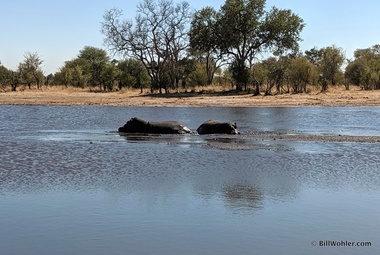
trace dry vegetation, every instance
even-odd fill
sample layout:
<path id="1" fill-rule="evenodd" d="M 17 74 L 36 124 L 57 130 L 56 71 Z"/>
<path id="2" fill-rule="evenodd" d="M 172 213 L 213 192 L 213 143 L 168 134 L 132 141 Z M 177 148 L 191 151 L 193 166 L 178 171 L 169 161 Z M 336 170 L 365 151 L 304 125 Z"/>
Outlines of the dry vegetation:
<path id="1" fill-rule="evenodd" d="M 20 87 L 17 92 L 11 92 L 7 90 L 0 91 L 0 104 L 21 105 L 27 104 L 34 105 L 104 105 L 127 106 L 218 106 L 241 107 L 276 106 L 380 106 L 380 91 L 365 91 L 353 85 L 349 90 L 345 90 L 344 86 L 329 87 L 328 92 L 320 93 L 320 89 L 311 89 L 309 93 L 291 94 L 283 94 L 271 96 L 252 96 L 253 93 L 229 91 L 230 88 L 220 87 L 200 87 L 193 89 L 191 92 L 181 91 L 176 92 L 172 90 L 170 94 L 150 94 L 147 89 L 141 95 L 140 90 L 126 90 L 105 93 L 87 89 L 60 86 L 44 87 L 40 90 L 24 87 Z"/>

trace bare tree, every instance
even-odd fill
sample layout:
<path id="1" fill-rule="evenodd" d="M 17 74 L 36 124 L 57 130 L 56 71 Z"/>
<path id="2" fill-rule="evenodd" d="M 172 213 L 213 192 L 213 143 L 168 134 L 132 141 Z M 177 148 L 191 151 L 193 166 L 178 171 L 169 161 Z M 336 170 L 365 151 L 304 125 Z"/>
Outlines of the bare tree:
<path id="1" fill-rule="evenodd" d="M 135 19 L 135 23 L 128 20 L 121 21 L 122 11 L 117 9 L 113 9 L 106 12 L 104 16 L 104 21 L 102 25 L 102 32 L 106 37 L 105 42 L 110 49 L 125 56 L 134 58 L 140 60 L 148 72 L 151 79 L 151 89 L 159 89 L 161 94 L 163 87 L 167 93 L 167 82 L 177 83 L 178 63 L 184 57 L 185 51 L 188 47 L 188 36 L 187 25 L 190 19 L 190 8 L 188 2 L 183 2 L 174 6 L 173 1 L 163 0 L 157 2 L 153 0 L 143 0 L 137 7 L 138 14 Z"/>

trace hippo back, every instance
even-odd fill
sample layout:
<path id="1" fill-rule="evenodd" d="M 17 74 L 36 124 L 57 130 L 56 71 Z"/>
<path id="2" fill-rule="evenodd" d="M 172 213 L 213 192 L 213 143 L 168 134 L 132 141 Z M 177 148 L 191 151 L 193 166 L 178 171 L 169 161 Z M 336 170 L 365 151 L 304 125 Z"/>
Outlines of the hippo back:
<path id="1" fill-rule="evenodd" d="M 191 133 L 192 131 L 187 127 L 181 123 L 177 121 L 163 121 L 161 122 L 148 122 L 150 127 L 151 133 L 168 134 L 180 134 Z"/>
<path id="2" fill-rule="evenodd" d="M 215 120 L 208 120 L 203 123 L 198 127 L 197 132 L 200 134 L 237 134 L 239 133 L 237 129 L 236 123 L 227 122 L 223 122 Z"/>
<path id="3" fill-rule="evenodd" d="M 122 127 L 119 128 L 119 132 L 132 133 L 139 133 L 162 134 L 179 134 L 192 133 L 192 131 L 180 122 L 176 121 L 149 122 L 146 121 L 139 118 L 132 118 Z"/>

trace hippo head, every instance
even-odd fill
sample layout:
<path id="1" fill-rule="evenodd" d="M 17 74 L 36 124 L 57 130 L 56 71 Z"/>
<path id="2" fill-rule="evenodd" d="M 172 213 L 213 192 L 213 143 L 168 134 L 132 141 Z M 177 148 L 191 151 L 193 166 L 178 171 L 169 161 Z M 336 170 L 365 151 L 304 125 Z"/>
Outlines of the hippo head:
<path id="1" fill-rule="evenodd" d="M 226 122 L 225 123 L 221 123 L 218 127 L 218 129 L 219 129 L 221 133 L 228 134 L 239 134 L 239 132 L 238 132 L 236 123 Z"/>
<path id="2" fill-rule="evenodd" d="M 134 117 L 136 118 L 131 118 L 124 126 L 119 128 L 119 132 L 133 133 L 144 132 L 148 125 L 148 122 L 145 121 L 139 118 L 138 118 Z"/>

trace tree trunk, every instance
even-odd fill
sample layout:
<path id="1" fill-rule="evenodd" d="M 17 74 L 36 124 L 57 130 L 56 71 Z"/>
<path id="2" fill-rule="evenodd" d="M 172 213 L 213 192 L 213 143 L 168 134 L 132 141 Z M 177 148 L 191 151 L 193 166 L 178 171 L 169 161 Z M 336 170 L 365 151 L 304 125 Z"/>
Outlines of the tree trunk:
<path id="1" fill-rule="evenodd" d="M 281 84 L 279 83 L 277 83 L 276 86 L 276 94 L 280 94 L 281 93 L 281 89 L 279 88 L 281 88 Z"/>
<path id="2" fill-rule="evenodd" d="M 11 91 L 14 91 L 15 93 L 18 83 L 19 82 L 15 82 L 11 84 Z"/>
<path id="3" fill-rule="evenodd" d="M 207 81 L 207 85 L 211 85 L 212 84 L 213 76 L 212 68 L 210 66 L 210 61 L 208 56 L 206 59 L 206 67 Z"/>
<path id="4" fill-rule="evenodd" d="M 253 94 L 253 96 L 261 95 L 260 94 L 260 84 L 261 83 L 257 82 L 255 84 L 255 90 Z"/>
<path id="5" fill-rule="evenodd" d="M 208 75 L 207 80 L 207 85 L 211 85 L 212 83 L 212 77 L 209 77 Z"/>
<path id="6" fill-rule="evenodd" d="M 345 89 L 348 90 L 350 89 L 349 79 L 346 78 L 345 81 Z"/>
<path id="7" fill-rule="evenodd" d="M 328 83 L 326 80 L 323 80 L 322 83 L 322 92 L 323 92 L 327 91 Z"/>

